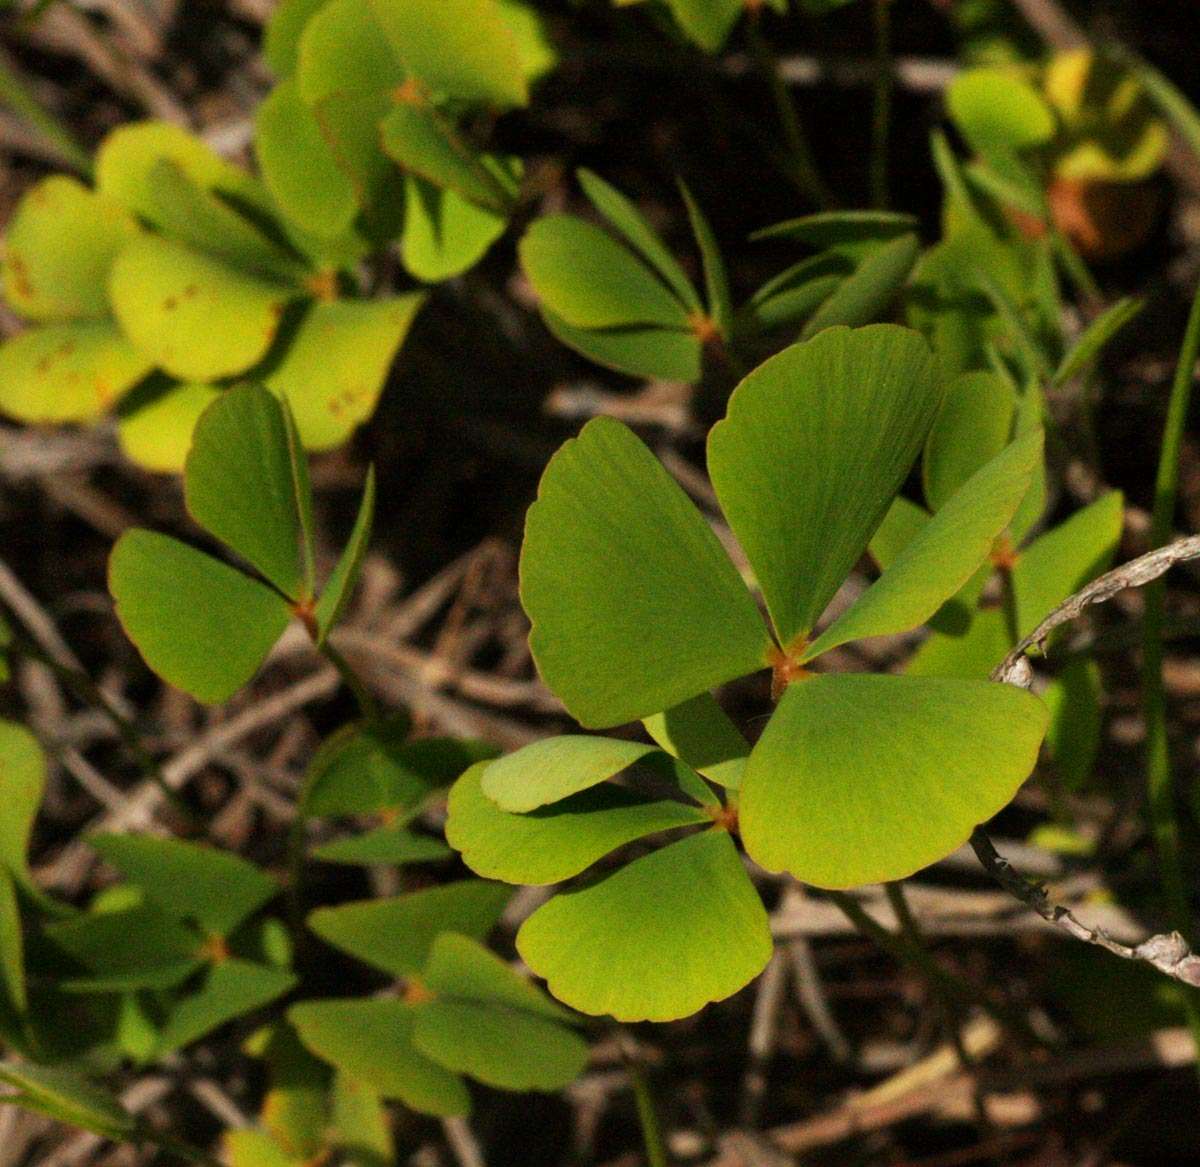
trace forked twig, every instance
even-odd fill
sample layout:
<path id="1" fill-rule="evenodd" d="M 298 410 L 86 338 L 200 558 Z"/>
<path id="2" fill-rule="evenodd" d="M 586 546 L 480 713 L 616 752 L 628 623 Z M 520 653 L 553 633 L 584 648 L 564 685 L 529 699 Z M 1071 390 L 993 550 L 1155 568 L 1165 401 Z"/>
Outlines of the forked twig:
<path id="1" fill-rule="evenodd" d="M 1120 958 L 1141 962 L 1182 983 L 1200 987 L 1200 955 L 1195 954 L 1179 931 L 1155 934 L 1135 946 L 1115 941 L 1102 930 L 1086 926 L 1068 908 L 1052 903 L 1044 885 L 1021 876 L 997 850 L 981 826 L 973 832 L 969 842 L 984 869 L 1010 894 L 1075 939 L 1101 948 Z M 1032 678 L 1026 654 L 1031 648 L 1044 655 L 1046 642 L 1054 629 L 1079 617 L 1090 606 L 1105 602 L 1126 589 L 1139 587 L 1158 579 L 1177 563 L 1200 558 L 1200 536 L 1190 536 L 1152 551 L 1095 579 L 1059 605 L 1010 651 L 991 674 L 992 680 L 1027 688 Z"/>

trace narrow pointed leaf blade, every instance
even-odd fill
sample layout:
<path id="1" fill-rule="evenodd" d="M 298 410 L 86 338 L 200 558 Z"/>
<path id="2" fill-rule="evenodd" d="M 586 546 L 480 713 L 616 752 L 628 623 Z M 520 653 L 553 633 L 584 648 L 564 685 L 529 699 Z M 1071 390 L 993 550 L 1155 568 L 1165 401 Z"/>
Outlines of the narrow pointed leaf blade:
<path id="1" fill-rule="evenodd" d="M 1032 474 L 1042 455 L 1042 431 L 1032 431 L 1015 441 L 977 472 L 943 506 L 900 553 L 885 573 L 840 617 L 811 644 L 801 659 L 809 659 L 852 640 L 904 632 L 925 622 L 975 574 L 1010 521 L 1027 490 Z"/>
<path id="2" fill-rule="evenodd" d="M 702 693 L 661 713 L 643 719 L 644 726 L 654 741 L 708 779 L 728 789 L 737 789 L 750 745 L 710 693 Z"/>
<path id="3" fill-rule="evenodd" d="M 128 341 L 111 320 L 65 322 L 31 328 L 0 343 L 0 413 L 28 423 L 88 421 L 104 413 L 151 370 L 154 362 Z"/>
<path id="4" fill-rule="evenodd" d="M 603 329 L 586 329 L 569 324 L 542 303 L 539 312 L 548 329 L 559 341 L 597 364 L 629 375 L 692 384 L 698 383 L 702 375 L 703 347 L 696 333 L 652 326 L 637 326 Z"/>
<path id="5" fill-rule="evenodd" d="M 583 1013 L 610 1014 L 621 1021 L 667 1021 L 687 1016 L 740 990 L 764 968 L 773 951 L 767 915 L 727 832 L 709 829 L 639 859 L 597 883 L 556 896 L 525 921 L 516 938 L 519 953 L 534 972 L 546 979 L 552 995 Z"/>
<path id="6" fill-rule="evenodd" d="M 65 1069 L 28 1063 L 17 1064 L 6 1062 L 0 1064 L 0 1080 L 18 1092 L 4 1100 L 118 1142 L 132 1139 L 137 1128 L 137 1121 L 115 1098 L 91 1081 Z"/>
<path id="7" fill-rule="evenodd" d="M 592 171 L 582 168 L 576 172 L 578 180 L 586 196 L 593 205 L 657 273 L 689 312 L 697 313 L 703 310 L 701 299 L 682 267 L 631 200 Z"/>
<path id="8" fill-rule="evenodd" d="M 367 1083 L 383 1097 L 396 1099 L 419 1112 L 442 1116 L 467 1114 L 471 1100 L 460 1078 L 419 1052 L 413 1044 L 414 1006 L 400 1000 L 366 999 L 304 1002 L 291 1007 L 287 1014 L 307 1048 L 353 1079 Z"/>
<path id="9" fill-rule="evenodd" d="M 366 901 L 318 909 L 309 916 L 308 926 L 326 942 L 396 977 L 409 977 L 421 974 L 435 938 L 443 931 L 453 931 L 482 941 L 495 925 L 512 891 L 506 886 L 476 880 L 466 880 L 389 899 Z"/>
<path id="10" fill-rule="evenodd" d="M 318 644 L 322 643 L 341 616 L 358 580 L 371 535 L 374 516 L 375 496 L 375 480 L 374 467 L 370 466 L 368 471 L 356 520 L 349 539 L 318 601 L 315 613 L 318 631 Z"/>
<path id="11" fill-rule="evenodd" d="M 339 301 L 316 304 L 305 314 L 278 365 L 264 378 L 266 386 L 289 403 L 305 447 L 311 450 L 327 450 L 342 444 L 374 412 L 393 361 L 426 297 L 412 293 L 385 299 L 368 301 Z"/>
<path id="12" fill-rule="evenodd" d="M 651 834 L 709 822 L 709 817 L 702 809 L 678 801 L 647 801 L 620 787 L 601 786 L 573 795 L 559 803 L 523 815 L 504 811 L 482 793 L 481 778 L 488 765 L 484 763 L 469 768 L 450 790 L 446 837 L 470 869 L 482 877 L 523 885 L 546 885 L 572 878 L 620 846 Z"/>
<path id="13" fill-rule="evenodd" d="M 301 516 L 283 408 L 275 397 L 260 385 L 244 384 L 226 391 L 207 409 L 197 424 L 185 470 L 185 501 L 195 521 L 226 544 L 291 600 L 301 599 L 305 589 L 301 545 Z"/>
<path id="14" fill-rule="evenodd" d="M 832 329 L 805 343 L 794 345 L 767 361 L 741 382 L 731 398 L 727 416 L 712 429 L 708 443 L 708 468 L 724 513 L 753 566 L 781 643 L 786 647 L 807 635 L 882 521 L 918 453 L 941 400 L 929 348 L 916 333 L 886 324 L 856 330 Z"/>
<path id="15" fill-rule="evenodd" d="M 685 184 L 680 181 L 680 189 L 686 204 L 691 225 L 701 256 L 705 279 L 708 313 L 723 338 L 730 338 L 733 326 L 733 307 L 727 272 L 716 238 L 704 213 Z"/>
<path id="16" fill-rule="evenodd" d="M 555 802 L 605 781 L 657 751 L 657 747 L 645 743 L 586 735 L 562 735 L 534 742 L 491 763 L 484 772 L 482 787 L 484 794 L 502 809 L 512 812 L 524 812 Z"/>
<path id="17" fill-rule="evenodd" d="M 433 7 L 420 0 L 369 0 L 371 8 L 395 54 L 411 75 L 420 79 L 429 88 L 455 98 L 484 103 L 500 108 L 525 105 L 529 97 L 516 36 L 503 18 L 495 0 L 441 0 Z"/>
<path id="18" fill-rule="evenodd" d="M 197 990 L 183 998 L 171 1012 L 158 1038 L 156 1056 L 161 1057 L 200 1039 L 226 1023 L 264 1007 L 290 991 L 297 983 L 296 977 L 288 971 L 239 959 L 229 959 L 211 966 Z"/>
<path id="19" fill-rule="evenodd" d="M 884 245 L 866 257 L 852 275 L 848 276 L 811 316 L 801 331 L 800 339 L 805 340 L 828 328 L 841 325 L 856 327 L 867 324 L 883 315 L 907 279 L 917 260 L 920 251 L 918 237 L 906 234 Z"/>
<path id="20" fill-rule="evenodd" d="M 170 918 L 193 920 L 209 933 L 226 936 L 278 893 L 277 883 L 239 855 L 195 842 L 141 835 L 111 834 L 90 837 L 90 845 L 142 892 L 146 902 L 156 903 Z"/>
<path id="21" fill-rule="evenodd" d="M 26 319 L 45 321 L 106 317 L 109 311 L 105 288 L 108 271 L 118 253 L 139 231 L 134 219 L 115 201 L 91 191 L 70 176 L 54 175 L 41 181 L 23 196 L 7 227 L 4 243 L 3 294 L 10 307 Z"/>
<path id="22" fill-rule="evenodd" d="M 1114 304 L 1089 324 L 1063 359 L 1051 378 L 1051 387 L 1063 386 L 1098 357 L 1101 351 L 1126 324 L 1140 313 L 1144 305 L 1142 300 L 1126 297 Z"/>
<path id="23" fill-rule="evenodd" d="M 530 646 L 543 678 L 577 720 L 589 727 L 611 726 L 658 712 L 728 680 L 763 668 L 769 641 L 754 602 L 713 532 L 671 477 L 631 431 L 612 419 L 596 418 L 554 456 L 542 478 L 538 498 L 528 511 L 521 565 L 521 598 L 532 623 Z"/>
<path id="24" fill-rule="evenodd" d="M 981 467 L 1004 448 L 1011 436 L 1016 402 L 1011 386 L 991 372 L 974 371 L 961 375 L 949 384 L 941 407 L 926 442 L 922 468 L 924 488 L 927 504 L 936 511 Z"/>
<path id="25" fill-rule="evenodd" d="M 184 380 L 208 381 L 240 373 L 259 361 L 273 344 L 286 303 L 295 297 L 297 291 L 241 273 L 219 261 L 174 242 L 148 234 L 126 246 L 113 265 L 109 278 L 109 297 L 119 325 L 134 345 L 164 370 Z"/>
<path id="26" fill-rule="evenodd" d="M 966 840 L 972 829 L 1006 805 L 1034 767 L 1049 715 L 1039 699 L 1016 687 L 983 682 L 860 674 L 822 675 L 792 685 L 785 694 L 747 764 L 740 802 L 740 825 L 748 854 L 769 871 L 785 871 L 815 886 L 841 888 L 903 878 L 949 854 Z"/>
<path id="27" fill-rule="evenodd" d="M 920 224 L 915 216 L 899 212 L 855 210 L 820 212 L 781 222 L 755 232 L 750 238 L 755 241 L 779 238 L 794 239 L 822 252 L 833 252 L 857 257 L 899 236 L 915 232 Z"/>
<path id="28" fill-rule="evenodd" d="M 555 214 L 536 219 L 523 236 L 518 249 L 522 270 L 545 305 L 570 325 L 589 329 L 645 325 L 688 330 L 690 316 L 684 303 L 631 251 L 602 229 L 574 216 Z"/>
<path id="29" fill-rule="evenodd" d="M 128 413 L 123 410 L 118 422 L 118 440 L 126 456 L 145 469 L 167 473 L 182 473 L 191 444 L 193 433 L 201 415 L 222 392 L 214 386 L 198 383 L 181 383 L 168 387 L 156 396 L 135 404 L 130 400 Z"/>
<path id="30" fill-rule="evenodd" d="M 138 528 L 125 533 L 115 545 L 109 563 L 109 585 L 121 624 L 148 664 L 161 677 L 205 703 L 222 703 L 251 678 L 290 621 L 289 607 L 273 591 L 223 563 L 174 539 Z"/>

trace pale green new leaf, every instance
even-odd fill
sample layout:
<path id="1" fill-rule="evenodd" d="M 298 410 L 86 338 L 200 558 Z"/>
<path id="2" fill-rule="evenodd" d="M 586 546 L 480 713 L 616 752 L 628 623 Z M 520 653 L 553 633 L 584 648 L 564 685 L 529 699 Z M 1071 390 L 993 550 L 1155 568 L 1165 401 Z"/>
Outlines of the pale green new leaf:
<path id="1" fill-rule="evenodd" d="M 272 209 L 269 197 L 260 183 L 249 174 L 220 157 L 198 137 L 177 125 L 162 121 L 139 121 L 120 126 L 107 135 L 97 152 L 95 174 L 97 191 L 112 198 L 140 217 L 153 223 L 157 204 L 153 187 L 152 171 L 158 160 L 167 159 L 178 165 L 190 179 L 206 190 L 213 190 L 269 215 Z"/>
<path id="2" fill-rule="evenodd" d="M 131 1140 L 137 1128 L 137 1120 L 117 1100 L 99 1086 L 69 1070 L 25 1062 L 18 1065 L 11 1062 L 0 1063 L 0 1080 L 16 1090 L 6 1101 L 118 1142 Z"/>
<path id="3" fill-rule="evenodd" d="M 804 662 L 851 640 L 900 633 L 924 623 L 973 576 L 1007 526 L 1027 490 L 1033 472 L 1042 455 L 1042 432 L 1033 430 L 1010 445 L 978 471 L 935 513 L 876 582 L 804 651 L 800 659 Z"/>
<path id="4" fill-rule="evenodd" d="M 554 805 L 524 814 L 505 812 L 483 794 L 480 781 L 488 763 L 471 766 L 458 780 L 450 791 L 446 837 L 472 871 L 486 878 L 524 885 L 548 885 L 573 877 L 622 845 L 648 835 L 712 821 L 703 810 L 680 801 L 648 801 L 627 790 L 613 786 L 600 786 L 574 795 Z"/>
<path id="5" fill-rule="evenodd" d="M 206 554 L 166 536 L 135 528 L 124 534 L 114 547 L 109 564 L 109 585 L 121 624 L 150 667 L 167 681 L 206 703 L 223 702 L 252 677 L 292 617 L 288 606 L 273 590 Z"/>
<path id="6" fill-rule="evenodd" d="M 643 723 L 651 738 L 671 754 L 710 780 L 728 789 L 737 789 L 750 748 L 744 737 L 710 693 L 705 692 L 665 711 L 643 719 Z"/>
<path id="7" fill-rule="evenodd" d="M 222 391 L 211 385 L 199 383 L 181 383 L 168 386 L 152 398 L 136 404 L 129 400 L 129 411 L 118 418 L 117 433 L 122 450 L 129 459 L 146 469 L 166 473 L 182 472 L 192 441 L 192 436 L 199 418 Z"/>
<path id="8" fill-rule="evenodd" d="M 111 834 L 90 837 L 89 842 L 100 855 L 121 872 L 129 883 L 140 889 L 146 902 L 155 903 L 170 918 L 192 920 L 210 934 L 227 935 L 276 895 L 279 889 L 275 881 L 238 855 L 202 843 L 143 835 Z"/>
<path id="9" fill-rule="evenodd" d="M 512 812 L 525 812 L 555 802 L 605 781 L 658 750 L 656 746 L 639 742 L 584 735 L 562 735 L 536 741 L 491 763 L 484 772 L 482 787 L 484 794 L 502 809 Z"/>
<path id="10" fill-rule="evenodd" d="M 327 450 L 342 444 L 374 412 L 393 360 L 425 298 L 422 294 L 410 293 L 385 299 L 365 301 L 342 300 L 310 306 L 278 363 L 265 377 L 265 384 L 278 396 L 287 398 L 305 447 L 311 450 Z"/>
<path id="11" fill-rule="evenodd" d="M 703 309 L 703 304 L 694 286 L 678 262 L 631 200 L 592 171 L 582 168 L 577 171 L 577 178 L 586 196 L 593 205 L 657 273 L 690 313 L 700 313 Z"/>
<path id="12" fill-rule="evenodd" d="M 1023 149 L 1049 141 L 1055 131 L 1056 125 L 1053 112 L 1042 96 L 1013 70 L 999 67 L 980 67 L 961 72 L 951 81 L 946 94 L 947 107 L 956 125 L 976 150 L 985 153 L 992 149 Z"/>
<path id="13" fill-rule="evenodd" d="M 109 312 L 105 286 L 108 270 L 121 248 L 139 233 L 136 222 L 117 202 L 89 190 L 70 176 L 54 175 L 40 181 L 23 196 L 6 228 L 3 261 L 3 295 L 12 310 L 29 319 L 43 321 L 106 317 Z"/>
<path id="14" fill-rule="evenodd" d="M 405 268 L 418 279 L 428 283 L 436 283 L 460 274 L 474 265 L 503 233 L 507 224 L 506 216 L 469 202 L 456 191 L 437 187 L 412 173 L 404 176 L 405 200 L 403 233 L 400 245 Z"/>
<path id="15" fill-rule="evenodd" d="M 530 646 L 543 678 L 577 720 L 587 727 L 613 726 L 661 711 L 714 686 L 763 667 L 770 641 L 752 598 L 714 533 L 674 480 L 628 428 L 609 418 L 596 418 L 558 451 L 543 474 L 538 498 L 528 511 L 521 565 L 521 599 L 532 623 Z"/>
<path id="16" fill-rule="evenodd" d="M 303 567 L 301 509 L 305 504 L 295 483 L 284 411 L 277 399 L 260 385 L 242 384 L 226 391 L 200 416 L 185 467 L 185 500 L 189 512 L 198 524 L 220 539 L 291 600 L 305 599 L 305 572 Z"/>
<path id="17" fill-rule="evenodd" d="M 154 362 L 128 342 L 111 320 L 64 322 L 29 329 L 0 343 L 0 411 L 17 420 L 31 423 L 88 421 L 104 413 L 151 370 Z"/>
<path id="18" fill-rule="evenodd" d="M 922 470 L 926 502 L 935 511 L 941 507 L 972 475 L 1005 447 L 1011 435 L 1016 402 L 1011 385 L 990 372 L 974 371 L 959 375 L 947 387 L 944 400 L 926 441 Z"/>
<path id="19" fill-rule="evenodd" d="M 465 880 L 388 899 L 377 899 L 315 910 L 308 918 L 308 926 L 326 942 L 396 977 L 409 977 L 421 974 L 435 938 L 443 931 L 452 931 L 481 940 L 493 929 L 512 891 L 507 886 L 476 880 Z"/>
<path id="20" fill-rule="evenodd" d="M 517 39 L 494 0 L 440 0 L 432 6 L 422 0 L 369 0 L 369 4 L 395 54 L 407 70 L 433 91 L 463 100 L 484 103 L 501 108 L 526 105 L 528 93 Z"/>
<path id="21" fill-rule="evenodd" d="M 162 368 L 184 380 L 207 381 L 242 372 L 263 358 L 275 339 L 285 306 L 298 292 L 236 271 L 216 260 L 158 236 L 146 235 L 126 246 L 113 265 L 109 278 L 109 294 L 115 317 L 132 343 Z"/>
<path id="22" fill-rule="evenodd" d="M 574 1008 L 589 1014 L 609 1014 L 622 1021 L 665 1021 L 687 1016 L 738 991 L 763 970 L 773 947 L 766 912 L 726 831 L 713 829 L 677 842 L 641 858 L 595 884 L 558 895 L 531 915 L 518 932 L 517 949 L 531 969 L 546 980 L 552 995 Z"/>
<path id="23" fill-rule="evenodd" d="M 518 250 L 522 269 L 545 306 L 572 326 L 590 329 L 649 325 L 686 331 L 689 327 L 689 309 L 634 253 L 597 226 L 573 216 L 556 214 L 536 219 L 521 240 Z"/>
<path id="24" fill-rule="evenodd" d="M 740 383 L 730 400 L 727 416 L 710 431 L 707 464 L 721 505 L 756 574 L 781 644 L 786 648 L 807 635 L 880 524 L 915 459 L 939 405 L 941 393 L 929 348 L 916 333 L 887 324 L 856 330 L 833 328 L 768 360 Z"/>
<path id="25" fill-rule="evenodd" d="M 419 1052 L 413 1044 L 415 1006 L 396 999 L 356 999 L 306 1002 L 290 1007 L 288 1017 L 309 1049 L 353 1079 L 369 1084 L 382 1097 L 396 1099 L 423 1113 L 444 1116 L 467 1114 L 471 1100 L 460 1078 Z"/>
<path id="26" fill-rule="evenodd" d="M 741 793 L 739 820 L 747 854 L 764 867 L 821 887 L 840 888 L 904 878 L 949 854 L 965 841 L 973 828 L 1004 807 L 1033 769 L 1049 715 L 1039 699 L 1016 687 L 985 682 L 862 674 L 825 675 L 791 684 L 750 756 Z"/>
<path id="27" fill-rule="evenodd" d="M 806 340 L 831 327 L 843 325 L 855 328 L 869 323 L 882 315 L 895 298 L 915 265 L 920 249 L 917 235 L 904 235 L 878 248 L 863 259 L 853 274 L 844 279 L 808 320 L 800 334 L 800 340 Z"/>

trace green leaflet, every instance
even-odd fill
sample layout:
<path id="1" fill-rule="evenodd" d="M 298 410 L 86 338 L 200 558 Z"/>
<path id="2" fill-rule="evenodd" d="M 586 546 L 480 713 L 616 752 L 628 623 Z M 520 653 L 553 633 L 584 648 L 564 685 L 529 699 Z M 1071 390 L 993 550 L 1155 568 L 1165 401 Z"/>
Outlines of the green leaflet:
<path id="1" fill-rule="evenodd" d="M 848 641 L 902 632 L 922 624 L 963 587 L 985 560 L 1026 494 L 1032 475 L 1042 459 L 1042 432 L 1035 429 L 1015 441 L 971 477 L 919 531 L 876 582 L 802 653 L 800 660 L 807 660 Z"/>
<path id="2" fill-rule="evenodd" d="M 400 978 L 420 975 L 436 937 L 443 931 L 452 931 L 481 940 L 493 929 L 511 893 L 508 887 L 476 880 L 466 880 L 392 898 L 317 909 L 309 916 L 308 925 L 322 939 L 361 960 Z"/>
<path id="3" fill-rule="evenodd" d="M 900 879 L 944 857 L 965 841 L 972 829 L 1002 808 L 1033 769 L 1049 715 L 1043 703 L 1021 689 L 992 683 L 861 674 L 826 674 L 791 684 L 751 754 L 741 792 L 739 820 L 747 853 L 770 871 L 786 871 L 809 884 L 837 888 Z"/>
<path id="4" fill-rule="evenodd" d="M 484 877 L 523 885 L 546 885 L 572 878 L 620 846 L 648 835 L 712 821 L 703 810 L 679 801 L 648 801 L 627 790 L 613 786 L 598 786 L 571 796 L 554 805 L 523 814 L 506 812 L 485 796 L 480 782 L 489 765 L 481 762 L 467 770 L 450 791 L 446 837 L 471 870 Z"/>
<path id="5" fill-rule="evenodd" d="M 917 454 L 941 400 L 928 346 L 910 331 L 885 324 L 857 330 L 831 329 L 770 359 L 744 379 L 731 397 L 726 417 L 713 428 L 708 439 L 708 466 L 721 506 L 754 569 L 781 644 L 786 648 L 806 636 L 881 522 Z M 687 573 L 711 578 L 692 566 Z"/>
<path id="6" fill-rule="evenodd" d="M 766 913 L 726 831 L 712 829 L 664 847 L 589 886 L 562 893 L 541 907 L 522 926 L 516 939 L 519 953 L 534 972 L 545 978 L 554 996 L 584 1013 L 609 1014 L 622 1021 L 664 1021 L 684 1017 L 739 990 L 759 973 L 770 958 L 772 946 Z"/>
<path id="7" fill-rule="evenodd" d="M 207 703 L 223 702 L 250 679 L 292 618 L 289 607 L 274 591 L 208 555 L 171 538 L 147 530 L 130 529 L 116 542 L 109 563 L 109 586 L 122 625 L 151 668 L 171 683 Z"/>
<path id="8" fill-rule="evenodd" d="M 767 635 L 751 597 L 713 532 L 656 459 L 628 429 L 612 419 L 596 418 L 557 452 L 543 475 L 537 500 L 528 511 L 521 564 L 521 600 L 532 622 L 531 647 L 542 676 L 578 720 L 587 727 L 612 726 L 663 710 L 727 680 L 764 667 L 768 645 Z"/>

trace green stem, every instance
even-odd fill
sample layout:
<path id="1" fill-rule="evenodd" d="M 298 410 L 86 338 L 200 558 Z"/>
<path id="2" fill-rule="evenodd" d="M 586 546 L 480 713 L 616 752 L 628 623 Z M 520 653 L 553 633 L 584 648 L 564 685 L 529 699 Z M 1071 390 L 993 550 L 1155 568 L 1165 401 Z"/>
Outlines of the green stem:
<path id="1" fill-rule="evenodd" d="M 21 635 L 13 638 L 12 648 L 47 667 L 80 701 L 97 709 L 107 717 L 142 772 L 157 788 L 165 799 L 193 830 L 201 830 L 203 824 L 178 793 L 168 784 L 160 766 L 143 744 L 137 726 L 122 714 L 100 687 L 85 672 L 63 664 L 31 641 Z"/>
<path id="2" fill-rule="evenodd" d="M 1181 851 L 1175 787 L 1170 761 L 1163 675 L 1163 628 L 1165 617 L 1165 582 L 1159 579 L 1144 588 L 1142 688 L 1146 728 L 1145 757 L 1149 811 L 1165 899 L 1172 926 L 1190 940 L 1193 933 Z M 1151 549 L 1166 544 L 1171 534 L 1178 488 L 1180 452 L 1200 344 L 1200 287 L 1192 303 L 1172 387 L 1160 453 L 1150 531 Z M 1194 993 L 1185 992 L 1184 1001 L 1188 1022 L 1195 1040 L 1200 1044 L 1200 1006 Z"/>
<path id="3" fill-rule="evenodd" d="M 873 205 L 880 209 L 886 208 L 889 200 L 887 175 L 888 169 L 888 155 L 894 76 L 891 54 L 890 6 L 891 0 L 873 0 L 873 15 L 875 60 L 872 129 L 872 147 L 870 173 L 870 186 Z"/>
<path id="4" fill-rule="evenodd" d="M 380 718 L 380 709 L 366 685 L 340 652 L 326 639 L 317 646 L 320 653 L 335 666 L 343 682 L 350 691 L 360 710 L 363 719 L 369 722 L 377 722 Z"/>
<path id="5" fill-rule="evenodd" d="M 756 19 L 747 23 L 747 39 L 754 61 L 770 91 L 781 127 L 787 152 L 787 174 L 797 187 L 821 209 L 829 209 L 835 206 L 837 200 L 821 176 L 791 95 L 781 75 L 777 58 L 771 45 L 762 35 Z"/>
<path id="6" fill-rule="evenodd" d="M 634 1096 L 648 1167 L 668 1167 L 669 1161 L 652 1093 L 641 1060 L 631 1039 L 622 1035 L 620 1046 L 622 1056 Z"/>
<path id="7" fill-rule="evenodd" d="M 92 173 L 92 158 L 59 121 L 39 103 L 29 90 L 28 86 L 7 54 L 0 53 L 0 102 L 26 121 L 65 162 L 84 176 L 90 178 Z"/>

